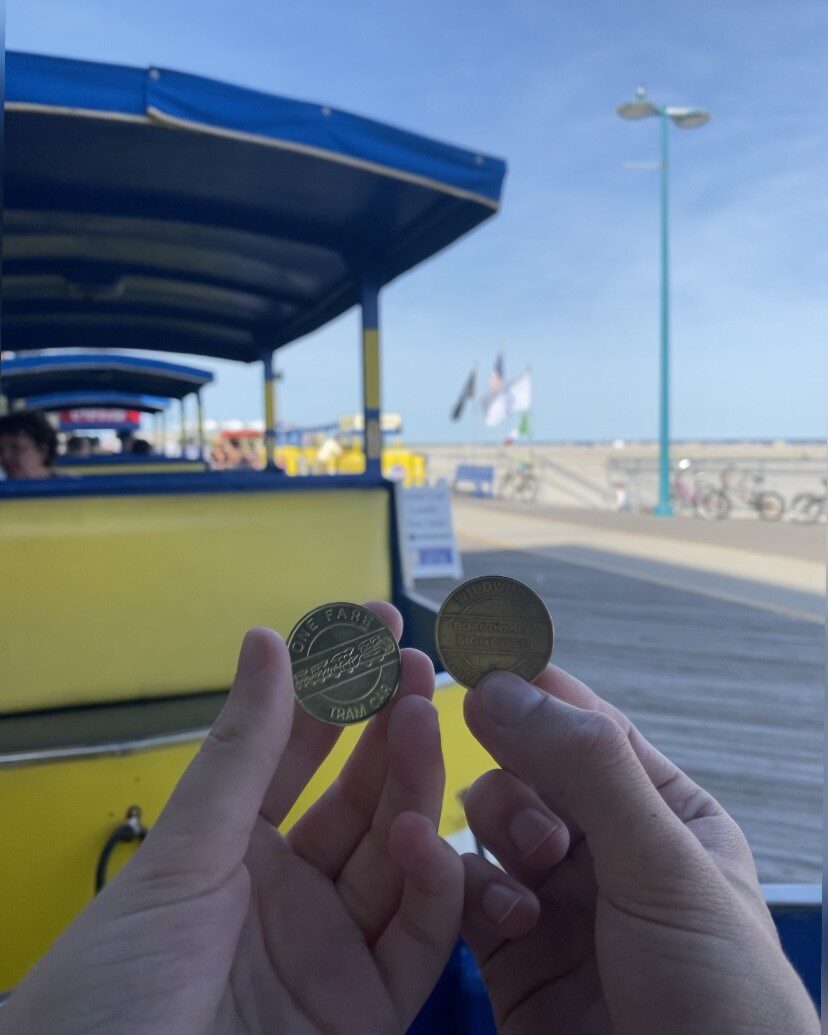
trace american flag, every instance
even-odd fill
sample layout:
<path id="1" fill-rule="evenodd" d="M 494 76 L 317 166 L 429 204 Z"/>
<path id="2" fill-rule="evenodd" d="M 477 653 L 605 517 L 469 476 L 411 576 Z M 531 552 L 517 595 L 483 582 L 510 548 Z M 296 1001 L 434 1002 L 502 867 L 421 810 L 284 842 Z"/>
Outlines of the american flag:
<path id="1" fill-rule="evenodd" d="M 498 392 L 503 388 L 504 382 L 504 371 L 503 356 L 500 352 L 495 361 L 492 371 L 489 376 L 488 384 L 491 392 Z"/>

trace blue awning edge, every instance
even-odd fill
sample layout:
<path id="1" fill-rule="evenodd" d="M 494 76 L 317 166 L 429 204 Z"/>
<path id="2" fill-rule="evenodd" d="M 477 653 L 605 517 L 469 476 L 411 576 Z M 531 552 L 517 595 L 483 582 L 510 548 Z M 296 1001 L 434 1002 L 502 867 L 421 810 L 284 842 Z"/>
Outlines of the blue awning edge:
<path id="1" fill-rule="evenodd" d="M 208 370 L 146 357 L 105 353 L 95 354 L 51 353 L 45 355 L 25 356 L 4 360 L 0 374 L 0 393 L 10 400 L 27 399 L 33 396 L 64 392 L 125 392 L 133 395 L 154 396 L 167 399 L 181 399 L 213 383 L 213 373 Z"/>
<path id="2" fill-rule="evenodd" d="M 6 107 L 16 108 L 24 105 L 126 117 L 147 117 L 196 130 L 231 135 L 256 143 L 313 151 L 332 160 L 358 162 L 388 175 L 418 179 L 442 189 L 455 191 L 498 206 L 507 167 L 502 159 L 454 146 L 330 106 L 275 96 L 263 92 L 157 66 L 145 69 L 12 51 L 6 54 Z"/>
<path id="3" fill-rule="evenodd" d="M 142 69 L 12 52 L 6 58 L 2 344 L 11 351 L 54 349 L 154 350 L 253 362 L 314 331 L 360 303 L 365 285 L 381 288 L 454 243 L 497 213 L 506 169 L 505 162 L 322 105 L 290 100 L 161 68 Z"/>

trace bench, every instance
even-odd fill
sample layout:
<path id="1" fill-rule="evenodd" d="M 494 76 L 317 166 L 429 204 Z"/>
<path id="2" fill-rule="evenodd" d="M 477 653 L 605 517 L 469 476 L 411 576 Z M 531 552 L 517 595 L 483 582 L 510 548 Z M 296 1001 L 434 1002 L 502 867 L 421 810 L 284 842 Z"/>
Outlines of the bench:
<path id="1" fill-rule="evenodd" d="M 489 466 L 466 464 L 459 464 L 456 469 L 453 488 L 455 492 L 470 491 L 477 497 L 494 497 L 494 466 Z"/>
<path id="2" fill-rule="evenodd" d="M 267 624 L 285 636 L 299 616 L 325 599 L 390 599 L 393 589 L 390 549 L 390 494 L 387 487 L 367 485 L 349 476 L 291 479 L 260 472 L 187 472 L 181 473 L 103 474 L 94 478 L 55 478 L 42 482 L 9 481 L 0 484 L 0 562 L 4 590 L 13 603 L 0 624 L 1 714 L 218 691 L 229 687 L 241 637 L 248 627 Z"/>

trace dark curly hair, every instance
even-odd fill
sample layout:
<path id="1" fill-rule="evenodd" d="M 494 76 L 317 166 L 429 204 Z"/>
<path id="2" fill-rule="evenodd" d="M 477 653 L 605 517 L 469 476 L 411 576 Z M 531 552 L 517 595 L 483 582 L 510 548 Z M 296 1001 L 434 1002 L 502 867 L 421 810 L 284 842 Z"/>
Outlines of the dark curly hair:
<path id="1" fill-rule="evenodd" d="M 0 417 L 0 436 L 7 435 L 15 436 L 24 435 L 28 437 L 39 447 L 45 448 L 45 464 L 49 467 L 53 466 L 57 453 L 57 433 L 43 414 L 39 412 L 22 410 Z"/>

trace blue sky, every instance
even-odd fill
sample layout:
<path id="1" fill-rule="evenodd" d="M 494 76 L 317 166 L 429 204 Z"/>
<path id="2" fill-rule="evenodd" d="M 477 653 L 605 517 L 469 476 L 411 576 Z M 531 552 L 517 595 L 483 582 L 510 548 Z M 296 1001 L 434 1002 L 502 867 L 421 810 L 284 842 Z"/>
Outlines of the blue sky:
<path id="1" fill-rule="evenodd" d="M 673 431 L 677 437 L 822 436 L 826 433 L 828 244 L 825 45 L 828 9 L 822 0 L 583 1 L 399 0 L 234 0 L 6 0 L 7 47 L 138 65 L 159 64 L 345 108 L 508 159 L 503 212 L 467 238 L 385 290 L 382 308 L 384 406 L 403 413 L 409 438 L 435 441 L 468 437 L 467 424 L 452 424 L 447 416 L 470 368 L 477 362 L 484 378 L 502 344 L 509 376 L 531 364 L 536 382 L 535 432 L 538 439 L 649 438 L 656 429 L 658 258 L 657 171 L 624 166 L 657 157 L 657 122 L 623 123 L 613 111 L 642 81 L 658 102 L 708 106 L 714 119 L 702 130 L 672 132 Z M 280 414 L 293 422 L 317 422 L 359 407 L 358 324 L 354 313 L 281 352 Z M 208 417 L 260 417 L 258 372 L 216 363 L 219 384 L 207 396 Z"/>

